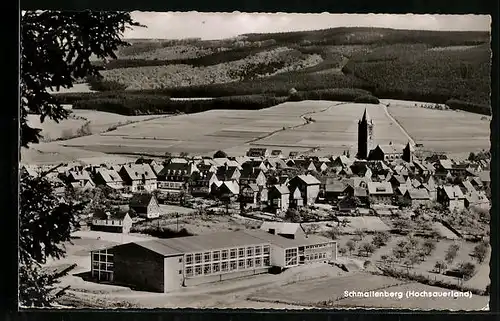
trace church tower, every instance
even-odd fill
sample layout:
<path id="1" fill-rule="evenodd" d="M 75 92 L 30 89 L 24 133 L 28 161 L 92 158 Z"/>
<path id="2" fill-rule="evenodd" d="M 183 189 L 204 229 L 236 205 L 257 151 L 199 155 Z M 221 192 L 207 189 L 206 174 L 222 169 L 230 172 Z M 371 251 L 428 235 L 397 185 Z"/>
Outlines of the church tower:
<path id="1" fill-rule="evenodd" d="M 414 162 L 413 161 L 414 151 L 415 151 L 412 145 L 411 145 L 409 141 L 403 150 L 403 152 L 402 159 L 407 162 L 410 163 Z"/>
<path id="2" fill-rule="evenodd" d="M 374 128 L 373 122 L 368 113 L 366 109 L 365 110 L 362 119 L 358 121 L 358 148 L 357 159 L 367 159 L 370 151 L 373 147 L 373 126 Z"/>

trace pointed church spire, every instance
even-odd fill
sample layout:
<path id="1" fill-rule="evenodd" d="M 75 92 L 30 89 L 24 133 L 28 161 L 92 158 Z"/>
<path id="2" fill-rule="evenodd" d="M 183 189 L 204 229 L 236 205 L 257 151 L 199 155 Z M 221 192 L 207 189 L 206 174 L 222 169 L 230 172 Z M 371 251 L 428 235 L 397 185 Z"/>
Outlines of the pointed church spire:
<path id="1" fill-rule="evenodd" d="M 372 120 L 371 119 L 366 108 L 365 107 L 364 113 L 362 119 L 362 121 L 368 122 Z"/>

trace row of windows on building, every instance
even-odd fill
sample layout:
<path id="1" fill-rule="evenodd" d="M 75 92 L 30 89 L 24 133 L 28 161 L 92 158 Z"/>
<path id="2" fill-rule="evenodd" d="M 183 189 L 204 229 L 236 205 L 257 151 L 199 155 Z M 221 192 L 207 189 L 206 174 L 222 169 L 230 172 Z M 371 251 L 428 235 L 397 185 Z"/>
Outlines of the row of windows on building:
<path id="1" fill-rule="evenodd" d="M 304 256 L 306 261 L 315 260 L 325 259 L 327 258 L 327 254 L 323 252 L 321 253 L 317 253 L 306 255 Z"/>
<path id="2" fill-rule="evenodd" d="M 312 245 L 308 245 L 303 248 L 307 249 L 311 249 L 322 248 L 328 247 L 331 245 L 327 243 L 323 244 L 318 244 Z"/>
<path id="3" fill-rule="evenodd" d="M 114 265 L 113 254 L 107 252 L 107 249 L 102 251 L 94 252 L 92 255 L 92 270 L 94 276 L 99 276 L 99 279 L 101 279 L 101 275 L 107 275 L 112 274 Z"/>
<path id="4" fill-rule="evenodd" d="M 187 277 L 215 274 L 240 270 L 245 270 L 255 268 L 267 267 L 270 266 L 270 261 L 269 256 L 259 257 L 245 258 L 236 260 L 224 261 L 220 262 L 186 266 L 185 271 Z"/>
<path id="5" fill-rule="evenodd" d="M 181 188 L 183 185 L 183 183 L 181 182 L 158 182 L 158 187 L 161 188 Z"/>
<path id="6" fill-rule="evenodd" d="M 187 254 L 186 257 L 186 265 L 200 264 L 203 263 L 214 262 L 240 258 L 256 256 L 265 255 L 269 254 L 270 248 L 268 244 L 263 246 L 255 246 L 227 249 L 223 250 L 219 250 L 201 253 Z"/>
<path id="7" fill-rule="evenodd" d="M 120 220 L 115 220 L 111 219 L 113 220 L 94 220 L 94 224 L 99 225 L 103 224 L 106 225 L 115 225 L 119 226 L 123 225 L 118 221 Z"/>

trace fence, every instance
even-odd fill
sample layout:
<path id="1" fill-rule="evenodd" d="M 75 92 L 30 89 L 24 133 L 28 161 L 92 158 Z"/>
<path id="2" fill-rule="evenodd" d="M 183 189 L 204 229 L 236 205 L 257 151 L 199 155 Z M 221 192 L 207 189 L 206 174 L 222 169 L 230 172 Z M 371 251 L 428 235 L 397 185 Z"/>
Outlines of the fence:
<path id="1" fill-rule="evenodd" d="M 384 267 L 379 265 L 378 268 L 382 273 L 381 274 L 386 276 L 393 277 L 399 279 L 404 279 L 409 280 L 428 285 L 433 286 L 454 290 L 466 292 L 469 291 L 473 294 L 480 295 L 487 295 L 487 290 L 466 287 L 462 285 L 463 280 L 457 278 L 457 284 L 448 282 L 438 279 L 436 275 L 432 278 L 427 275 L 420 274 L 415 271 L 410 271 L 409 268 L 401 268 L 401 269 L 390 267 L 392 268 Z"/>

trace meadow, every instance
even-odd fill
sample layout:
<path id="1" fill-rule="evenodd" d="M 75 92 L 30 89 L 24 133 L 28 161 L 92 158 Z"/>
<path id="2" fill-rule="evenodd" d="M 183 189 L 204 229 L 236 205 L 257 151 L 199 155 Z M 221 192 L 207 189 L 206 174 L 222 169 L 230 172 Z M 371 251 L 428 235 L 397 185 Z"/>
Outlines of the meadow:
<path id="1" fill-rule="evenodd" d="M 466 152 L 476 152 L 481 150 L 490 148 L 490 125 L 491 117 L 459 111 L 449 110 L 436 110 L 402 105 L 390 104 L 388 111 L 405 129 L 415 142 L 423 144 L 422 149 L 437 152 L 442 152 L 450 154 L 462 154 Z"/>
<path id="2" fill-rule="evenodd" d="M 301 102 L 288 102 L 270 108 L 257 111 L 239 111 L 215 110 L 194 114 L 189 114 L 151 120 L 124 126 L 110 132 L 68 140 L 62 143 L 64 146 L 76 147 L 98 152 L 121 153 L 143 153 L 151 155 L 162 156 L 167 152 L 211 155 L 218 150 L 223 150 L 237 157 L 250 147 L 266 147 L 276 149 L 281 149 L 285 152 L 292 150 L 308 150 L 319 149 L 319 153 L 328 154 L 337 154 L 354 147 L 356 143 L 357 122 L 366 107 L 377 125 L 376 130 L 377 140 L 382 144 L 391 141 L 395 144 L 404 144 L 407 140 L 406 136 L 386 114 L 382 105 L 341 103 L 322 101 L 305 101 Z"/>
<path id="3" fill-rule="evenodd" d="M 145 116 L 136 122 L 120 126 L 113 130 L 67 140 L 34 146 L 34 150 L 24 150 L 23 160 L 37 162 L 47 162 L 52 158 L 54 162 L 69 159 L 104 157 L 108 154 L 162 156 L 167 152 L 177 154 L 184 152 L 194 155 L 212 155 L 218 150 L 225 150 L 229 155 L 240 156 L 252 147 L 266 147 L 270 149 L 281 149 L 285 155 L 291 151 L 295 151 L 320 155 L 339 155 L 348 150 L 355 155 L 357 142 L 357 122 L 366 108 L 374 121 L 375 143 L 385 145 L 391 142 L 396 146 L 406 144 L 410 138 L 424 145 L 423 149 L 453 153 L 459 155 L 489 147 L 489 121 L 480 118 L 487 117 L 471 113 L 446 110 L 434 110 L 400 105 L 394 100 L 386 110 L 384 105 L 323 101 L 285 102 L 269 108 L 258 110 L 212 110 L 199 113 L 178 115 L 169 117 Z M 99 111 L 81 111 L 87 113 L 87 119 L 96 119 L 95 127 L 106 128 L 108 120 Z M 443 121 L 453 120 L 444 126 Z"/>

